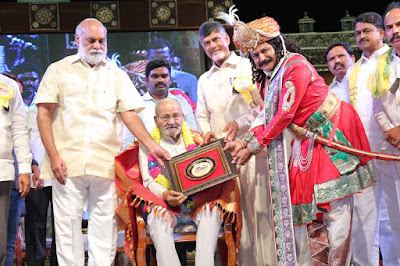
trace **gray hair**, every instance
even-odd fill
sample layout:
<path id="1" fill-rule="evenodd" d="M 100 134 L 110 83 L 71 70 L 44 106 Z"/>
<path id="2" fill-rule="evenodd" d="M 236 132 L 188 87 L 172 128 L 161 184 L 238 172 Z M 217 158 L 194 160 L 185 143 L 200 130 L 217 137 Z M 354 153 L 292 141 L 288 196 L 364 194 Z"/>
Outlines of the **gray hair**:
<path id="1" fill-rule="evenodd" d="M 198 33 L 198 38 L 201 40 L 209 35 L 213 32 L 224 34 L 227 34 L 225 29 L 222 24 L 216 21 L 212 21 L 214 22 L 204 22 L 200 27 Z"/>

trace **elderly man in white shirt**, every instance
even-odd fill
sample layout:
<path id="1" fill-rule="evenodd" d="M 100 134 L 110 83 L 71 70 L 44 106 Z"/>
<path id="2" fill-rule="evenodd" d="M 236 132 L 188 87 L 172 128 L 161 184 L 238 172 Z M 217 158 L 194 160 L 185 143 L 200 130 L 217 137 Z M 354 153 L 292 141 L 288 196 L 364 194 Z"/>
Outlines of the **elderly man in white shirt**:
<path id="1" fill-rule="evenodd" d="M 188 144 L 187 134 L 184 134 L 183 113 L 178 101 L 168 98 L 158 101 L 155 110 L 156 127 L 159 131 L 159 142 L 161 146 L 170 152 L 171 156 L 175 156 L 183 153 L 190 149 L 192 144 Z M 218 235 L 222 222 L 220 208 L 207 204 L 199 210 L 193 219 L 197 226 L 196 245 L 196 256 L 195 261 L 196 265 L 214 265 L 214 255 L 217 245 Z M 157 214 L 157 208 L 153 207 L 147 218 L 147 227 L 157 252 L 156 256 L 158 265 L 176 266 L 181 265 L 175 247 L 173 236 L 173 228 L 171 224 L 172 215 L 168 216 Z M 187 198 L 181 193 L 168 189 L 158 180 L 154 176 L 154 168 L 150 168 L 149 154 L 147 149 L 140 143 L 139 158 L 141 173 L 143 180 L 143 185 L 156 195 L 164 200 L 172 207 L 181 206 Z M 189 210 L 186 208 L 181 208 L 178 219 L 174 219 L 173 225 L 177 225 L 177 220 L 182 220 L 186 222 L 191 218 L 184 213 Z"/>
<path id="2" fill-rule="evenodd" d="M 38 107 L 38 115 L 37 119 L 41 137 L 47 153 L 41 168 L 42 178 L 53 178 L 53 203 L 58 263 L 62 265 L 84 265 L 85 256 L 81 228 L 82 215 L 86 199 L 88 203 L 89 217 L 88 233 L 89 251 L 88 265 L 112 265 L 115 259 L 117 243 L 117 219 L 114 211 L 117 205 L 115 182 L 114 157 L 121 151 L 123 122 L 149 150 L 162 165 L 164 159 L 170 159 L 169 154 L 155 142 L 147 132 L 137 113 L 143 109 L 143 102 L 128 76 L 113 64 L 105 60 L 107 52 L 107 30 L 100 21 L 90 18 L 82 21 L 76 28 L 76 41 L 78 45 L 78 53 L 51 64 L 48 68 L 40 84 L 36 100 Z"/>
<path id="3" fill-rule="evenodd" d="M 9 208 L 12 184 L 15 177 L 14 161 L 12 151 L 14 149 L 18 163 L 19 171 L 19 175 L 18 186 L 21 197 L 25 197 L 29 191 L 32 156 L 29 146 L 29 136 L 24 105 L 17 83 L 13 80 L 5 76 L 0 74 L 0 164 L 2 170 L 0 173 L 0 228 L 2 228 L 0 231 L 0 265 L 5 265 L 7 246 L 7 228 Z"/>
<path id="4" fill-rule="evenodd" d="M 201 44 L 206 54 L 213 62 L 212 67 L 199 78 L 198 87 L 198 96 L 196 112 L 196 117 L 200 130 L 205 137 L 206 143 L 213 138 L 223 138 L 227 141 L 233 140 L 246 132 L 261 110 L 259 105 L 261 98 L 252 76 L 252 67 L 248 58 L 238 56 L 229 49 L 230 39 L 222 25 L 217 22 L 206 22 L 201 25 L 198 35 Z M 276 256 L 275 252 L 271 204 L 269 180 L 266 171 L 266 153 L 263 152 L 253 157 L 241 170 L 240 182 L 243 222 L 238 259 L 239 265 L 274 265 Z M 241 85 L 248 83 L 247 87 L 239 86 Z M 251 101 L 245 101 L 248 96 Z"/>
<path id="5" fill-rule="evenodd" d="M 400 155 L 400 91 L 399 87 L 400 67 L 400 34 L 398 26 L 400 22 L 400 2 L 394 2 L 389 4 L 384 14 L 384 25 L 386 38 L 393 47 L 378 58 L 378 65 L 376 71 L 376 82 L 373 90 L 373 94 L 376 98 L 374 101 L 374 111 L 376 120 L 383 131 L 385 136 L 385 140 L 382 144 L 380 151 L 384 153 L 391 154 Z M 400 259 L 400 223 L 400 162 L 385 161 L 381 161 L 382 168 L 381 173 L 383 190 L 385 194 L 385 199 L 388 211 L 388 216 L 392 230 L 391 235 L 393 241 L 390 243 L 395 250 L 395 256 L 388 265 L 400 265 Z"/>
<path id="6" fill-rule="evenodd" d="M 169 92 L 169 89 L 172 82 L 171 77 L 171 67 L 170 62 L 165 59 L 153 59 L 147 63 L 145 70 L 145 79 L 148 90 L 141 98 L 144 102 L 145 109 L 139 113 L 139 115 L 149 134 L 155 126 L 154 118 L 155 114 L 155 108 L 156 102 L 165 98 L 170 98 L 178 101 L 182 109 L 184 115 L 184 119 L 192 130 L 198 131 L 197 123 L 195 119 L 191 105 L 182 97 L 178 95 L 174 95 Z M 136 140 L 135 135 L 134 137 L 126 127 L 124 129 L 122 150 L 124 149 Z"/>
<path id="7" fill-rule="evenodd" d="M 330 90 L 334 92 L 339 99 L 346 102 L 349 102 L 348 82 L 345 78 L 346 74 L 348 68 L 354 64 L 355 60 L 354 52 L 350 45 L 346 43 L 341 42 L 337 42 L 332 44 L 327 48 L 325 52 L 325 56 L 327 63 L 328 68 L 334 76 L 333 82 L 329 85 Z"/>
<path id="8" fill-rule="evenodd" d="M 372 87 L 375 74 L 378 57 L 389 49 L 387 45 L 383 43 L 384 34 L 382 17 L 378 14 L 374 12 L 368 12 L 359 15 L 355 21 L 355 34 L 357 45 L 363 52 L 361 57 L 347 72 L 346 76 L 349 86 L 349 100 L 358 113 L 366 132 L 370 145 L 372 151 L 379 152 L 384 141 L 384 137 L 375 118 L 373 107 Z M 386 178 L 384 172 L 385 165 L 380 160 L 374 160 L 375 171 L 378 181 L 375 185 L 362 191 L 362 193 L 354 194 L 354 204 L 352 234 L 351 246 L 352 250 L 352 259 L 354 265 L 377 265 L 379 261 L 379 250 L 382 253 L 384 265 L 390 265 L 389 262 L 394 252 L 393 245 L 390 245 L 392 239 L 390 235 L 391 228 L 387 216 L 387 211 L 385 201 L 383 200 L 384 194 L 382 190 L 382 180 Z"/>

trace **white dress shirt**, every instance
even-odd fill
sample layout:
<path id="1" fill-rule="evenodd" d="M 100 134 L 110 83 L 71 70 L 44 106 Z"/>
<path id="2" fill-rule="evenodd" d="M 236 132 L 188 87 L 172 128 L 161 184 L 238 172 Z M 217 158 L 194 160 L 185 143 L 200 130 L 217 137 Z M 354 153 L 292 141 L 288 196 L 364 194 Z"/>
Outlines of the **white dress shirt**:
<path id="1" fill-rule="evenodd" d="M 0 105 L 0 169 L 1 167 L 0 176 L 0 182 L 5 181 L 12 181 L 15 177 L 14 161 L 12 153 L 14 147 L 14 149 L 18 163 L 19 174 L 30 174 L 31 172 L 32 155 L 29 146 L 29 136 L 26 115 L 26 113 L 18 85 L 15 81 L 5 76 L 0 74 L 0 87 L 4 87 L 6 86 L 14 91 L 14 96 L 9 101 L 9 106 L 8 111 Z"/>
<path id="2" fill-rule="evenodd" d="M 365 57 L 363 52 L 361 59 L 362 60 L 358 76 L 357 87 L 357 93 L 356 106 L 355 108 L 360 118 L 365 129 L 366 134 L 370 144 L 372 151 L 376 152 L 380 151 L 382 144 L 384 141 L 384 136 L 382 132 L 375 119 L 375 116 L 373 108 L 374 97 L 372 95 L 372 90 L 371 90 L 375 76 L 377 61 L 378 57 L 384 53 L 389 49 L 389 45 L 383 44 L 385 45 L 373 53 L 369 58 Z M 346 76 L 347 79 L 350 80 L 350 75 L 354 65 L 350 68 L 352 69 L 347 71 Z"/>
<path id="3" fill-rule="evenodd" d="M 196 118 L 203 135 L 211 131 L 215 133 L 216 138 L 224 138 L 226 134 L 222 131 L 227 124 L 233 121 L 237 122 L 239 126 L 238 137 L 247 131 L 250 127 L 252 122 L 259 112 L 259 104 L 254 102 L 255 95 L 259 95 L 255 84 L 251 92 L 254 101 L 246 103 L 243 97 L 240 93 L 234 92 L 233 86 L 233 82 L 236 77 L 247 77 L 252 78 L 252 70 L 250 61 L 246 58 L 237 56 L 233 51 L 228 59 L 219 67 L 214 64 L 209 71 L 205 72 L 199 79 L 198 86 L 198 95 L 196 113 Z"/>
<path id="4" fill-rule="evenodd" d="M 396 93 L 394 94 L 390 92 L 384 92 L 380 98 L 374 100 L 374 107 L 375 117 L 378 123 L 382 129 L 390 129 L 397 126 L 400 126 L 400 89 L 397 89 Z M 396 51 L 397 50 L 393 49 L 393 59 L 390 64 L 390 68 L 389 87 L 390 88 L 396 78 L 400 77 L 400 58 L 396 55 Z M 382 150 L 385 150 L 389 148 L 392 148 L 389 142 L 385 141 L 382 146 Z"/>
<path id="5" fill-rule="evenodd" d="M 150 175 L 148 167 L 148 151 L 141 142 L 140 144 L 139 149 L 139 158 L 141 173 L 143 181 L 143 186 L 149 189 L 153 193 L 163 199 L 162 193 L 167 190 L 165 187 L 155 181 L 153 177 Z M 181 133 L 177 143 L 171 138 L 167 136 L 162 135 L 160 139 L 160 146 L 162 147 L 170 153 L 171 157 L 173 157 L 186 152 L 186 147 L 184 143 L 182 134 Z"/>
<path id="6" fill-rule="evenodd" d="M 332 82 L 329 86 L 330 90 L 335 93 L 336 96 L 342 101 L 349 103 L 349 94 L 348 81 L 346 78 L 346 76 L 343 78 L 341 82 L 337 80 L 336 76 L 335 76 Z"/>
<path id="7" fill-rule="evenodd" d="M 45 103 L 56 103 L 52 118 L 52 126 L 54 141 L 59 154 L 66 164 L 68 177 L 90 175 L 114 179 L 115 175 L 114 166 L 114 157 L 120 153 L 122 141 L 123 125 L 121 116 L 117 113 L 132 110 L 139 112 L 144 108 L 142 99 L 127 74 L 113 64 L 104 60 L 92 68 L 77 55 L 72 55 L 54 63 L 49 66 L 39 86 L 36 100 L 36 104 Z M 46 154 L 41 169 L 42 178 L 53 178 L 53 173 L 50 164 L 48 154 Z"/>
<path id="8" fill-rule="evenodd" d="M 141 97 L 144 102 L 145 109 L 139 113 L 141 119 L 148 132 L 151 133 L 153 129 L 156 125 L 154 119 L 156 102 L 150 94 L 151 93 L 147 92 Z M 175 95 L 168 93 L 167 98 L 173 99 L 179 102 L 182 109 L 182 113 L 184 114 L 184 119 L 187 123 L 190 129 L 198 131 L 197 123 L 194 116 L 192 107 L 185 99 Z M 128 146 L 133 143 L 136 139 L 126 126 L 124 128 L 122 150 L 123 150 Z"/>

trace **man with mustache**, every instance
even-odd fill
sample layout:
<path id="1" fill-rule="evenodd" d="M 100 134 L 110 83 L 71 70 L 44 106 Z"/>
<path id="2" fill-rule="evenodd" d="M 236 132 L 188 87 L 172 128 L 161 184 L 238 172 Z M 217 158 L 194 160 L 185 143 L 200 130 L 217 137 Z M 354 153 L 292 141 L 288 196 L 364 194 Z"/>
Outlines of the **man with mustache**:
<path id="1" fill-rule="evenodd" d="M 182 108 L 185 120 L 191 129 L 197 131 L 197 125 L 192 108 L 186 100 L 169 92 L 169 89 L 172 82 L 171 73 L 171 66 L 169 61 L 159 58 L 161 59 L 154 59 L 148 62 L 145 68 L 145 80 L 147 87 L 147 92 L 142 96 L 145 106 L 145 108 L 139 115 L 149 134 L 155 125 L 154 120 L 154 108 L 157 101 L 167 98 L 173 99 L 179 102 Z M 125 126 L 124 132 L 122 149 L 124 149 L 136 140 L 135 136 L 133 136 L 129 130 Z"/>
<path id="2" fill-rule="evenodd" d="M 39 74 L 40 72 L 38 68 L 34 65 L 28 62 L 24 62 L 13 67 L 11 73 L 13 73 L 24 83 L 22 95 L 25 106 L 27 111 L 33 109 L 37 109 L 35 102 L 36 95 L 40 80 Z"/>
<path id="3" fill-rule="evenodd" d="M 84 19 L 76 28 L 75 35 L 79 53 L 64 58 L 49 66 L 39 86 L 36 102 L 38 109 L 37 122 L 46 153 L 41 169 L 43 179 L 53 178 L 52 192 L 58 263 L 62 265 L 85 265 L 85 255 L 81 227 L 83 210 L 87 200 L 89 213 L 88 236 L 88 265 L 114 265 L 117 245 L 117 219 L 115 212 L 117 201 L 115 182 L 114 158 L 119 154 L 121 148 L 123 124 L 141 141 L 162 166 L 164 159 L 170 160 L 169 153 L 159 146 L 147 132 L 138 114 L 144 106 L 139 94 L 126 73 L 107 60 L 107 30 L 101 22 L 93 18 Z"/>
<path id="4" fill-rule="evenodd" d="M 249 129 L 252 122 L 259 112 L 261 99 L 255 81 L 252 76 L 251 63 L 247 58 L 238 56 L 229 46 L 231 41 L 223 26 L 218 22 L 204 22 L 199 29 L 198 38 L 206 54 L 212 61 L 212 65 L 210 69 L 200 76 L 198 84 L 198 93 L 196 113 L 196 118 L 202 133 L 205 137 L 206 143 L 215 138 L 224 138 L 226 142 L 235 139 Z M 266 153 L 262 153 L 241 168 L 241 175 L 239 179 L 241 192 L 242 208 L 243 222 L 238 259 L 238 265 L 270 265 L 275 263 L 274 255 L 275 251 L 273 241 L 272 215 L 270 206 L 268 202 L 270 195 L 269 185 L 265 169 Z"/>
<path id="5" fill-rule="evenodd" d="M 197 80 L 196 76 L 192 74 L 178 69 L 172 68 L 170 72 L 171 78 L 173 82 L 177 88 L 187 94 L 190 98 L 195 104 L 197 101 Z M 173 59 L 173 55 L 172 46 L 170 42 L 166 40 L 162 39 L 158 39 L 149 43 L 148 52 L 148 60 L 152 60 L 158 58 L 162 58 L 171 62 Z"/>
<path id="6" fill-rule="evenodd" d="M 355 60 L 354 52 L 350 45 L 346 43 L 341 42 L 337 42 L 332 44 L 326 49 L 325 54 L 325 60 L 326 58 L 328 68 L 334 76 L 333 80 L 329 87 L 331 91 L 332 91 L 343 101 L 349 102 L 349 97 L 347 85 L 347 80 L 344 78 L 346 74 L 348 68 L 354 64 Z"/>
<path id="7" fill-rule="evenodd" d="M 400 67 L 400 33 L 399 29 L 400 21 L 400 2 L 393 2 L 387 6 L 383 15 L 384 19 L 384 26 L 386 39 L 390 42 L 392 48 L 378 58 L 375 78 L 375 82 L 372 93 L 374 97 L 374 111 L 376 120 L 384 133 L 385 140 L 382 144 L 380 151 L 386 153 L 400 155 L 400 93 L 399 87 Z M 382 168 L 381 173 L 381 181 L 387 207 L 388 216 L 392 230 L 390 236 L 394 240 L 390 243 L 396 252 L 387 265 L 400 265 L 400 259 L 400 229 L 400 162 L 381 161 Z"/>
<path id="8" fill-rule="evenodd" d="M 384 141 L 384 135 L 376 122 L 373 110 L 373 98 L 371 89 L 374 82 L 377 60 L 377 58 L 389 49 L 388 45 L 383 43 L 384 33 L 382 16 L 374 12 L 367 12 L 359 15 L 355 20 L 354 24 L 356 41 L 357 45 L 363 52 L 360 59 L 347 71 L 346 78 L 348 81 L 350 102 L 356 110 L 359 115 L 365 129 L 372 152 L 379 152 Z M 360 193 L 354 195 L 354 209 L 352 233 L 352 257 L 354 265 L 377 265 L 379 261 L 379 249 L 382 251 L 384 265 L 390 262 L 385 260 L 393 256 L 393 246 L 389 244 L 391 240 L 391 229 L 387 217 L 387 209 L 383 197 L 381 180 L 383 179 L 385 164 L 378 160 L 374 160 L 374 166 L 378 181 L 375 185 L 364 190 Z M 385 240 L 379 236 L 389 236 Z"/>
<path id="9" fill-rule="evenodd" d="M 235 215 L 233 210 L 238 210 L 233 206 L 238 204 L 236 181 L 231 180 L 195 194 L 189 198 L 181 193 L 171 190 L 169 181 L 163 176 L 161 168 L 153 163 L 148 151 L 144 145 L 140 144 L 139 151 L 139 158 L 141 174 L 144 186 L 168 204 L 159 203 L 155 200 L 148 204 L 147 228 L 154 244 L 156 251 L 157 265 L 177 266 L 181 264 L 177 254 L 173 237 L 174 227 L 179 222 L 187 222 L 192 220 L 197 224 L 196 247 L 196 254 L 195 261 L 196 265 L 214 265 L 214 254 L 217 246 L 218 234 L 224 217 Z M 156 103 L 154 113 L 155 126 L 152 130 L 152 135 L 162 147 L 171 152 L 171 156 L 175 156 L 196 148 L 192 134 L 184 120 L 184 115 L 178 101 L 170 98 L 164 98 Z M 229 202 L 221 195 L 228 195 Z"/>
<path id="10" fill-rule="evenodd" d="M 234 157 L 232 163 L 244 164 L 252 157 L 266 150 L 267 154 L 264 171 L 268 173 L 272 191 L 270 201 L 273 208 L 276 252 L 275 257 L 279 265 L 349 265 L 353 199 L 352 195 L 376 182 L 371 160 L 354 154 L 349 154 L 350 149 L 340 151 L 322 144 L 316 138 L 317 136 L 361 150 L 370 151 L 369 144 L 359 117 L 351 105 L 338 99 L 307 59 L 299 53 L 299 47 L 280 32 L 279 24 L 272 17 L 265 17 L 246 23 L 239 21 L 232 6 L 229 13 L 219 16 L 233 26 L 233 40 L 237 48 L 242 52 L 247 53 L 254 63 L 253 74 L 259 77 L 258 85 L 265 88 L 265 99 L 262 111 L 254 121 L 249 131 L 234 141 L 227 143 L 226 148 L 230 149 Z M 287 128 L 291 129 L 294 137 L 290 159 L 285 153 L 285 141 L 283 132 Z M 267 58 L 273 58 L 269 63 L 261 64 Z"/>

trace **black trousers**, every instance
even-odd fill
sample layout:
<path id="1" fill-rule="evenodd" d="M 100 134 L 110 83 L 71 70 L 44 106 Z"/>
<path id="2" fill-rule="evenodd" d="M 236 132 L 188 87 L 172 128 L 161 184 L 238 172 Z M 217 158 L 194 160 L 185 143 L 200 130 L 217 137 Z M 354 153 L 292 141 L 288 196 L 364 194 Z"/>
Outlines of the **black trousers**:
<path id="1" fill-rule="evenodd" d="M 25 202 L 26 206 L 25 227 L 26 257 L 27 266 L 43 266 L 44 264 L 46 247 L 46 232 L 47 212 L 50 203 L 52 208 L 52 186 L 48 187 L 44 187 L 42 190 L 36 191 L 31 187 L 29 194 L 26 197 Z M 50 265 L 58 265 L 57 260 L 56 253 L 53 211 L 52 212 L 52 226 L 53 230 L 52 237 L 52 241 L 50 257 Z"/>

